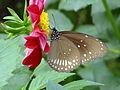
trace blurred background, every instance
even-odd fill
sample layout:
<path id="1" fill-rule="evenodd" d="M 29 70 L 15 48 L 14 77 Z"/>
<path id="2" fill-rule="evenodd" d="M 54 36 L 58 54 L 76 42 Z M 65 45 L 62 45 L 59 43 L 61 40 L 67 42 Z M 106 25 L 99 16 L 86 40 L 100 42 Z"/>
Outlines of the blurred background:
<path id="1" fill-rule="evenodd" d="M 84 33 L 91 35 L 103 41 L 108 47 L 108 52 L 104 57 L 97 59 L 96 59 L 81 66 L 72 72 L 76 74 L 67 78 L 63 81 L 58 84 L 64 85 L 67 83 L 78 80 L 87 80 L 100 83 L 105 85 L 95 86 L 91 86 L 91 85 L 81 89 L 84 90 L 120 90 L 120 30 L 120 0 L 108 0 L 107 1 L 108 8 L 104 8 L 106 7 L 106 3 L 103 2 L 107 0 L 105 0 L 47 0 L 47 4 L 44 11 L 48 12 L 49 16 L 49 20 L 51 27 L 55 27 L 54 21 L 57 26 L 56 26 L 59 31 L 63 31 L 67 30 L 68 31 L 72 31 Z M 22 68 L 22 69 L 17 69 L 19 72 L 24 71 L 24 74 L 21 74 L 17 76 L 15 73 L 17 72 L 16 69 L 16 64 L 12 70 L 14 73 L 14 78 L 7 78 L 4 80 L 8 80 L 9 83 L 3 85 L 2 90 L 18 90 L 26 85 L 26 83 L 30 80 L 30 76 L 33 71 L 26 69 L 28 67 Z M 7 9 L 7 7 L 9 7 L 15 10 L 15 11 L 20 17 L 22 19 L 24 8 L 24 0 L 0 0 L 0 23 L 4 23 L 3 22 L 7 20 L 3 19 L 4 16 L 9 16 L 10 14 Z M 18 68 L 22 67 L 18 65 L 19 64 L 21 63 L 24 57 L 24 51 L 25 47 L 23 47 L 24 42 L 23 37 L 25 36 L 20 36 L 15 39 L 17 40 L 21 40 L 17 42 L 18 45 L 19 43 L 20 51 L 21 52 L 16 52 L 21 58 L 17 61 Z M 2 40 L 2 38 L 4 40 L 7 35 L 4 31 L 5 27 L 4 29 L 1 24 L 0 25 L 0 39 Z M 13 88 L 15 83 L 12 82 L 16 80 L 20 81 L 19 80 L 18 77 L 21 77 L 20 83 L 23 83 L 18 85 L 17 84 L 17 88 Z M 38 69 L 36 76 L 43 72 L 48 71 L 48 65 L 41 69 L 44 71 L 40 72 Z M 0 41 L 0 45 L 8 44 L 6 43 L 2 44 L 2 41 Z M 7 51 L 6 51 L 2 54 L 0 54 L 4 56 Z M 53 19 L 52 14 L 54 15 L 55 19 L 55 21 Z M 3 47 L 2 46 L 0 51 L 1 53 Z M 80 90 L 78 89 L 71 89 L 74 90 Z M 17 49 L 13 48 L 15 49 L 10 49 L 12 50 Z M 3 57 L 1 56 L 0 56 L 1 59 Z M 1 69 L 3 67 L 1 66 L 0 66 Z M 14 42 L 16 43 L 16 41 L 12 41 Z M 11 43 L 10 41 L 7 42 Z M 25 76 L 25 78 L 22 77 Z M 5 70 L 7 69 L 2 69 Z"/>

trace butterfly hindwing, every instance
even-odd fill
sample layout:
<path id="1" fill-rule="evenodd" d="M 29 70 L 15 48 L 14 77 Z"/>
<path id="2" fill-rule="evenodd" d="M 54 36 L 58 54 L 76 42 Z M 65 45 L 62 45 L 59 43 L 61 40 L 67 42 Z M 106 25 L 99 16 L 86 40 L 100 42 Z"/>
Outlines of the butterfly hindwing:
<path id="1" fill-rule="evenodd" d="M 55 70 L 61 72 L 67 72 L 71 71 L 79 66 L 81 62 L 80 61 L 80 55 L 79 51 L 75 45 L 68 39 L 62 36 L 61 35 L 60 40 L 51 41 L 50 50 L 50 52 L 48 54 L 48 62 L 51 67 Z"/>

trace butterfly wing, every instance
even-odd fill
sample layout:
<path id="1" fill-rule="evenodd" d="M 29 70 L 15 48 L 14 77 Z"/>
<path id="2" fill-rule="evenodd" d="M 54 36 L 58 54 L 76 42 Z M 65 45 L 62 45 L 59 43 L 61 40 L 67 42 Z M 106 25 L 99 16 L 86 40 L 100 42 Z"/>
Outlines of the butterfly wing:
<path id="1" fill-rule="evenodd" d="M 87 62 L 85 61 L 89 61 L 96 58 L 104 56 L 107 51 L 107 48 L 105 44 L 101 41 L 89 35 L 81 33 L 69 31 L 65 31 L 61 32 L 64 37 L 65 37 L 74 43 L 75 46 L 79 49 L 80 57 L 81 58 L 80 61 L 82 59 L 82 63 Z"/>
<path id="2" fill-rule="evenodd" d="M 89 35 L 76 32 L 68 31 L 63 31 L 59 33 L 62 33 L 61 37 L 60 35 L 60 40 L 55 40 L 51 41 L 50 50 L 48 54 L 48 59 L 47 59 L 50 66 L 55 70 L 61 72 L 67 72 L 71 71 L 76 68 L 81 64 L 85 62 L 89 61 L 96 58 L 101 57 L 107 52 L 107 48 L 104 43 L 97 39 Z"/>
<path id="3" fill-rule="evenodd" d="M 79 51 L 75 45 L 68 39 L 63 36 L 62 37 L 61 35 L 60 40 L 57 40 L 51 41 L 50 50 L 48 54 L 47 61 L 48 59 L 48 65 L 49 63 L 50 67 L 59 72 L 67 72 L 71 71 L 79 66 L 81 62 L 79 61 L 80 57 L 80 55 Z"/>

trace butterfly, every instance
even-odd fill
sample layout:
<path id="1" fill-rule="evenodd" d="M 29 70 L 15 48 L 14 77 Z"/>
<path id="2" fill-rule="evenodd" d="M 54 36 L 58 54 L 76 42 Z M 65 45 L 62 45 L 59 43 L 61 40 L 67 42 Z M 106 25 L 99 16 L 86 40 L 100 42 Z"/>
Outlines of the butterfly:
<path id="1" fill-rule="evenodd" d="M 54 28 L 51 34 L 50 39 L 51 37 L 50 50 L 48 54 L 47 59 L 47 60 L 50 67 L 55 70 L 59 72 L 69 72 L 75 69 L 81 65 L 79 64 L 84 64 L 85 62 L 90 61 L 96 58 L 103 57 L 107 51 L 107 48 L 105 44 L 101 41 L 89 35 L 77 32 L 69 31 L 63 31 L 59 32 Z"/>

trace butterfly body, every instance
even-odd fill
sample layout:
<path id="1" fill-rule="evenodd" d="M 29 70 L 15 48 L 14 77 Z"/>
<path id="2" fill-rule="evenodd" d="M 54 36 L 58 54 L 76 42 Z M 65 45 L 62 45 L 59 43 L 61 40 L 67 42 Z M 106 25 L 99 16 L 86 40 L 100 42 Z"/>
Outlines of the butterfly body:
<path id="1" fill-rule="evenodd" d="M 49 63 L 50 67 L 59 72 L 69 72 L 77 68 L 79 65 L 96 58 L 101 57 L 107 52 L 107 48 L 104 43 L 97 39 L 89 35 L 81 33 L 70 31 L 65 31 L 59 32 L 55 29 L 54 29 L 51 35 L 51 39 L 50 50 L 48 54 L 47 61 L 48 59 L 48 65 Z"/>
<path id="2" fill-rule="evenodd" d="M 53 31 L 50 37 L 52 41 L 55 40 L 60 40 L 60 37 L 62 33 L 59 32 L 55 29 L 53 29 Z"/>

